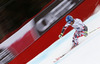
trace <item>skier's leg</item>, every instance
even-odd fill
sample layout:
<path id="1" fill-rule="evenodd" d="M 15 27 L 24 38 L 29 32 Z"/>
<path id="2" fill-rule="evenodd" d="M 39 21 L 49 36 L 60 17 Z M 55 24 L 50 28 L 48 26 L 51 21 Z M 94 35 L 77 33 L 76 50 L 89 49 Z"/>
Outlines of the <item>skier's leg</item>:
<path id="1" fill-rule="evenodd" d="M 88 34 L 84 32 L 86 31 L 81 31 L 77 32 L 77 30 L 74 34 L 72 42 L 73 46 L 72 48 L 73 48 L 79 44 L 78 39 L 80 37 L 89 35 Z"/>
<path id="2" fill-rule="evenodd" d="M 79 44 L 78 39 L 78 34 L 77 30 L 74 34 L 72 42 L 73 46 L 73 48 Z"/>

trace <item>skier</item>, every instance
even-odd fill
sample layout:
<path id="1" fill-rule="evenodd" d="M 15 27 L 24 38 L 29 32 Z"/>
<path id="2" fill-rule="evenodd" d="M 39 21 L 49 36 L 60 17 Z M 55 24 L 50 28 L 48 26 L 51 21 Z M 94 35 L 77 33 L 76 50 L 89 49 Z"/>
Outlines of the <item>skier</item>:
<path id="1" fill-rule="evenodd" d="M 79 44 L 78 39 L 80 37 L 85 36 L 85 38 L 88 34 L 88 29 L 86 25 L 84 24 L 83 23 L 80 19 L 76 18 L 75 20 L 71 15 L 68 15 L 66 18 L 66 22 L 67 22 L 63 28 L 60 35 L 59 36 L 60 39 L 63 35 L 66 29 L 70 26 L 71 26 L 76 30 L 74 34 L 72 42 L 73 44 L 72 48 L 73 48 Z"/>

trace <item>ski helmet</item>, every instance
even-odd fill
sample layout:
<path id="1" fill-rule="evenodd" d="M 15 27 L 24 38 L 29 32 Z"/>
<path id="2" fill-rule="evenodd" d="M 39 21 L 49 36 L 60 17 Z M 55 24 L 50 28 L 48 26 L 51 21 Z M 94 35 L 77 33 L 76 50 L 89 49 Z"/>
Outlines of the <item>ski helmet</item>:
<path id="1" fill-rule="evenodd" d="M 72 22 L 73 22 L 74 19 L 73 18 L 71 15 L 68 15 L 66 18 L 66 22 L 70 24 Z"/>

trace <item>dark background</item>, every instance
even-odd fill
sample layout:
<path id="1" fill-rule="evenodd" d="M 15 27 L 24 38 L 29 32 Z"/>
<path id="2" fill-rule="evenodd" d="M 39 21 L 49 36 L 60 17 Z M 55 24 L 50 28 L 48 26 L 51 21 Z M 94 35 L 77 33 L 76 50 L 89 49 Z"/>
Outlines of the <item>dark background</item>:
<path id="1" fill-rule="evenodd" d="M 43 7 L 51 1 L 52 0 L 0 0 L 0 40 L 5 36 L 11 32 L 15 30 L 21 26 L 26 20 L 32 17 L 38 13 Z"/>

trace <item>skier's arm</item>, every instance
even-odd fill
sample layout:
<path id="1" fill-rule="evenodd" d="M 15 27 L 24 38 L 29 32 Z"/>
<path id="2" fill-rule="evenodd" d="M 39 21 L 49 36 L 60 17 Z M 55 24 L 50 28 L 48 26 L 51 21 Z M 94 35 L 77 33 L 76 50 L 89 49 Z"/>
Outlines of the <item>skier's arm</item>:
<path id="1" fill-rule="evenodd" d="M 77 19 L 78 23 L 84 27 L 84 31 L 88 31 L 88 29 L 86 25 L 79 19 Z"/>
<path id="2" fill-rule="evenodd" d="M 60 39 L 63 35 L 65 31 L 65 27 L 66 29 L 65 25 L 62 29 L 61 34 L 60 33 L 59 37 Z"/>
<path id="3" fill-rule="evenodd" d="M 67 27 L 64 26 L 62 29 L 61 33 L 63 33 L 64 35 L 64 33 L 67 28 Z"/>
<path id="4" fill-rule="evenodd" d="M 84 30 L 84 36 L 86 37 L 88 34 L 88 27 L 80 20 L 79 19 L 79 24 L 83 26 L 84 27 L 83 32 Z"/>
<path id="5" fill-rule="evenodd" d="M 84 31 L 88 31 L 88 29 L 86 25 L 84 25 Z"/>
<path id="6" fill-rule="evenodd" d="M 84 36 L 86 37 L 88 34 L 88 27 L 80 20 L 79 24 L 80 23 L 84 28 L 83 30 L 84 32 Z"/>
<path id="7" fill-rule="evenodd" d="M 67 24 L 62 28 L 61 35 L 60 33 L 59 37 L 60 39 L 63 35 L 66 29 L 68 28 L 69 24 Z"/>

